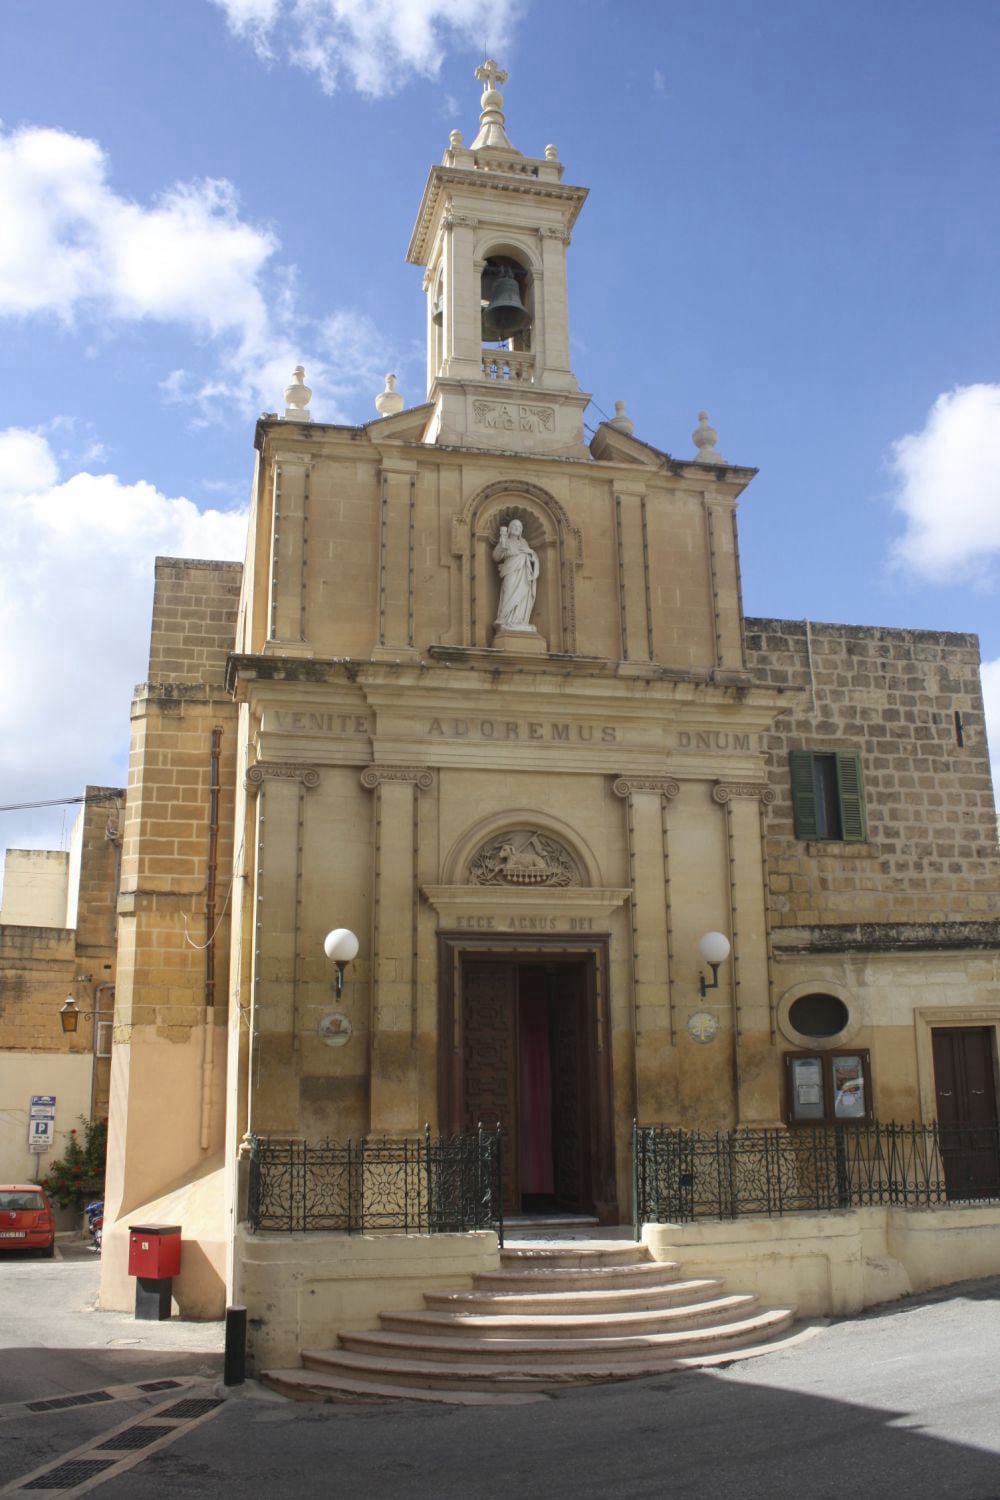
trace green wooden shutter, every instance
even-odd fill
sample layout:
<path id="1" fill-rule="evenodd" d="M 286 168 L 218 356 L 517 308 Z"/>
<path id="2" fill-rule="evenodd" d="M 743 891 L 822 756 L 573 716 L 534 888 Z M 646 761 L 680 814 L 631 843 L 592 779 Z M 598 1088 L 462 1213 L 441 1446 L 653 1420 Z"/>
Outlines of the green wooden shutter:
<path id="1" fill-rule="evenodd" d="M 867 834 L 860 753 L 854 752 L 838 752 L 836 758 L 842 837 L 844 841 L 866 841 Z"/>
<path id="2" fill-rule="evenodd" d="M 795 836 L 800 839 L 818 839 L 818 823 L 813 754 L 807 751 L 791 751 L 789 757 Z"/>

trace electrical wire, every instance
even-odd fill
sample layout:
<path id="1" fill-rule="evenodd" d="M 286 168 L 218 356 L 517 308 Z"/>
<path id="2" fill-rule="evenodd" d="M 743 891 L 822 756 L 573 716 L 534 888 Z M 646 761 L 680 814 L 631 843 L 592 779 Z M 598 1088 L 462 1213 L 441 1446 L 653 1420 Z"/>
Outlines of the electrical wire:
<path id="1" fill-rule="evenodd" d="M 119 789 L 93 795 L 83 795 L 5 805 L 0 805 L 0 813 L 41 809 L 68 805 L 97 803 L 120 800 L 125 794 L 124 789 Z"/>

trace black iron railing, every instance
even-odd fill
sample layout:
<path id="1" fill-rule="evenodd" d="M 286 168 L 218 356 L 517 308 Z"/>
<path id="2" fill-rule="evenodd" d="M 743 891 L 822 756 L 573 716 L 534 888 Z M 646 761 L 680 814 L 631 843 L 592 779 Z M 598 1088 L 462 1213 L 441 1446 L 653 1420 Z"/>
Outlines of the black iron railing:
<path id="1" fill-rule="evenodd" d="M 299 1232 L 324 1230 L 350 1233 L 380 1230 L 432 1233 L 495 1229 L 503 1246 L 501 1135 L 498 1130 L 481 1130 L 461 1136 L 432 1138 L 428 1128 L 420 1139 L 364 1139 L 314 1144 L 250 1136 L 248 1222 L 251 1231 Z"/>
<path id="2" fill-rule="evenodd" d="M 746 1215 L 779 1215 L 881 1205 L 910 1207 L 1000 1201 L 1000 1125 L 870 1124 L 782 1130 L 740 1130 L 707 1134 L 660 1126 L 634 1126 L 633 1139 L 635 1229 L 647 1222 L 690 1222 L 697 1219 L 730 1219 Z"/>

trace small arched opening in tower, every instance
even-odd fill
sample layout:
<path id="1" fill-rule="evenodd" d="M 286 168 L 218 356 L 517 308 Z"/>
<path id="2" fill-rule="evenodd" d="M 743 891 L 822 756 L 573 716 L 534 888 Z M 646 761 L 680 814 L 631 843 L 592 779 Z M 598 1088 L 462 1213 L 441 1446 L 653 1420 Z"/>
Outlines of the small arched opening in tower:
<path id="1" fill-rule="evenodd" d="M 533 319 L 533 290 L 531 272 L 513 255 L 496 253 L 486 258 L 481 277 L 481 300 L 482 340 L 484 344 L 498 344 L 512 351 L 526 352 L 531 349 L 531 331 Z"/>

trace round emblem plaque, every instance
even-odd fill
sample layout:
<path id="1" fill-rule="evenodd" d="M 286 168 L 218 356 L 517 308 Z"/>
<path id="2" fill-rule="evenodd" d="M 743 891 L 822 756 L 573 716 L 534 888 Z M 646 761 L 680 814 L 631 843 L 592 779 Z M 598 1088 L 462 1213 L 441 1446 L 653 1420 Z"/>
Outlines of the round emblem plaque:
<path id="1" fill-rule="evenodd" d="M 705 1044 L 714 1040 L 718 1030 L 718 1019 L 708 1011 L 699 1011 L 692 1014 L 687 1020 L 687 1031 L 691 1038 L 698 1043 Z"/>
<path id="2" fill-rule="evenodd" d="M 338 1047 L 347 1043 L 351 1036 L 353 1028 L 351 1022 L 347 1016 L 341 1013 L 328 1013 L 321 1018 L 318 1025 L 318 1034 L 321 1041 L 330 1047 Z"/>

